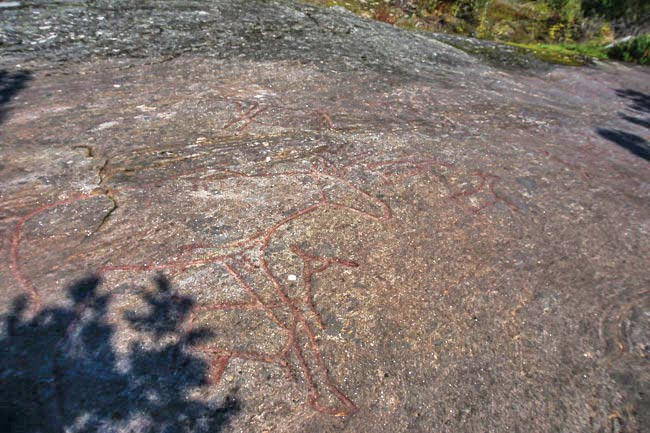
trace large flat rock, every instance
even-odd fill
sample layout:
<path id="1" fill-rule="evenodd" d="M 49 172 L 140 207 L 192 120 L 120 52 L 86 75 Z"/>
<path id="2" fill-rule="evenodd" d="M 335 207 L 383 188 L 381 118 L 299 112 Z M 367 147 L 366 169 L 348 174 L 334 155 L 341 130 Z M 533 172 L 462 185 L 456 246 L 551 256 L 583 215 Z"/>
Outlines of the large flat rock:
<path id="1" fill-rule="evenodd" d="M 498 68 L 430 37 L 363 20 L 339 10 L 284 3 L 221 1 L 28 3 L 0 9 L 0 293 L 3 330 L 0 336 L 0 431 L 242 431 L 629 432 L 650 430 L 650 296 L 650 169 L 650 70 L 611 63 L 576 69 L 528 63 L 528 69 Z"/>

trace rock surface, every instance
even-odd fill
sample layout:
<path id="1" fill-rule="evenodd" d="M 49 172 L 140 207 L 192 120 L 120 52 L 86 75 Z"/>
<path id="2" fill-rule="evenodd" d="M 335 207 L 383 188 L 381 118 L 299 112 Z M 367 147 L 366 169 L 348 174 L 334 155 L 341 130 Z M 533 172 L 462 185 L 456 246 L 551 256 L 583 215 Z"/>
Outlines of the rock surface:
<path id="1" fill-rule="evenodd" d="M 343 10 L 267 1 L 104 1 L 21 2 L 21 7 L 0 8 L 0 212 L 0 307 L 3 314 L 0 407 L 1 431 L 219 431 L 480 432 L 489 431 L 630 432 L 650 430 L 650 275 L 647 264 L 650 253 L 650 70 L 613 63 L 578 69 L 514 62 L 503 69 L 437 40 L 354 17 Z"/>

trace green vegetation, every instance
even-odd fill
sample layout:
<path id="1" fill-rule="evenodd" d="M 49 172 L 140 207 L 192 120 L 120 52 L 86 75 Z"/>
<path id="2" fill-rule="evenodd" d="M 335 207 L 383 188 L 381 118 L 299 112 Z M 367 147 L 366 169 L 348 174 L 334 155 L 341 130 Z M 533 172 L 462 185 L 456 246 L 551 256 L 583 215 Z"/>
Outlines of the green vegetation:
<path id="1" fill-rule="evenodd" d="M 638 21 L 643 19 L 647 19 L 650 12 L 650 3 L 646 0 L 582 0 L 582 8 L 586 16 L 600 16 L 609 19 L 619 19 L 621 18 L 634 21 Z"/>
<path id="2" fill-rule="evenodd" d="M 605 46 L 601 44 L 530 44 L 520 44 L 510 42 L 508 45 L 519 47 L 530 51 L 538 57 L 548 62 L 573 66 L 583 65 L 590 62 L 593 59 L 606 60 L 609 58 Z"/>
<path id="3" fill-rule="evenodd" d="M 608 52 L 608 57 L 615 59 L 642 64 L 650 64 L 650 35 L 643 35 L 612 47 Z"/>
<path id="4" fill-rule="evenodd" d="M 614 42 L 613 22 L 620 28 L 622 23 L 631 27 L 650 21 L 650 0 L 539 0 L 535 1 L 517 0 L 307 0 L 329 6 L 342 6 L 360 15 L 405 28 L 466 35 L 507 43 L 528 50 L 545 60 L 565 64 L 576 65 L 583 64 L 591 60 L 612 58 L 648 64 L 648 35 L 609 50 L 604 47 Z"/>

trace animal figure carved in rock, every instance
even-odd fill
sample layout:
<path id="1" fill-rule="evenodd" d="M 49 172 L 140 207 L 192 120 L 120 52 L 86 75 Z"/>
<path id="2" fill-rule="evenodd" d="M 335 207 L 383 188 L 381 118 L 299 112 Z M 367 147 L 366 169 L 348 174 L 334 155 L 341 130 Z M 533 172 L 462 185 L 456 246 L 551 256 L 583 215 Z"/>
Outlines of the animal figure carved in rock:
<path id="1" fill-rule="evenodd" d="M 244 299 L 197 303 L 184 326 L 189 327 L 203 314 L 216 311 L 259 312 L 285 335 L 282 346 L 273 352 L 206 346 L 196 348 L 210 358 L 212 382 L 218 383 L 230 361 L 238 358 L 277 365 L 297 383 L 296 371 L 307 387 L 308 403 L 319 412 L 334 415 L 350 415 L 358 409 L 329 375 L 316 335 L 326 327 L 313 301 L 314 278 L 332 267 L 355 268 L 359 263 L 341 257 L 320 255 L 297 243 L 284 244 L 285 253 L 299 262 L 302 283 L 298 294 L 291 294 L 273 269 L 271 250 L 278 241 L 280 230 L 291 230 L 292 224 L 301 224 L 309 216 L 319 219 L 319 212 L 341 212 L 379 223 L 392 219 L 391 207 L 381 199 L 364 191 L 347 179 L 353 170 L 374 174 L 385 184 L 419 175 L 440 178 L 439 170 L 452 170 L 454 166 L 437 159 L 405 158 L 381 161 L 364 161 L 370 156 L 363 153 L 341 168 L 323 159 L 291 171 L 258 171 L 246 172 L 224 169 L 171 176 L 167 181 L 107 188 L 86 194 L 78 194 L 34 209 L 18 221 L 13 232 L 10 253 L 10 267 L 17 282 L 31 296 L 32 304 L 38 309 L 44 294 L 22 269 L 29 268 L 33 276 L 65 271 L 67 264 L 82 264 L 99 278 L 120 273 L 134 274 L 155 272 L 182 275 L 207 269 L 220 272 L 246 295 Z M 448 203 L 487 193 L 487 201 L 479 206 L 459 206 L 474 215 L 501 200 L 514 210 L 515 206 L 494 192 L 493 183 L 498 177 L 480 173 L 469 176 L 481 180 L 475 187 L 449 188 Z M 59 220 L 67 226 L 76 218 L 82 227 L 64 234 L 57 230 Z M 43 257 L 38 254 L 57 246 L 59 252 Z M 171 195 L 175 206 L 168 206 Z M 25 255 L 26 244 L 32 245 Z"/>
<path id="2" fill-rule="evenodd" d="M 245 173 L 230 171 L 202 175 L 178 176 L 164 184 L 131 186 L 75 195 L 37 208 L 20 219 L 13 232 L 10 254 L 10 266 L 16 280 L 29 295 L 36 309 L 42 303 L 43 293 L 24 270 L 26 261 L 32 260 L 40 263 L 29 267 L 32 275 L 49 274 L 62 263 L 84 263 L 84 267 L 100 278 L 117 273 L 140 273 L 144 272 L 181 273 L 216 265 L 228 274 L 231 280 L 249 295 L 245 302 L 198 303 L 184 326 L 191 326 L 195 318 L 203 312 L 214 310 L 253 310 L 264 313 L 285 335 L 284 345 L 277 354 L 206 347 L 198 348 L 211 358 L 211 381 L 218 383 L 228 363 L 235 358 L 277 364 L 291 377 L 297 370 L 307 387 L 308 402 L 315 410 L 332 415 L 349 415 L 357 410 L 356 406 L 336 385 L 329 374 L 316 340 L 316 330 L 325 327 L 313 303 L 312 284 L 314 276 L 333 266 L 351 268 L 359 266 L 356 262 L 342 258 L 318 256 L 297 245 L 290 245 L 290 252 L 302 262 L 302 294 L 291 297 L 269 264 L 268 251 L 278 230 L 307 216 L 325 210 L 349 212 L 363 218 L 379 222 L 391 219 L 391 210 L 386 203 L 318 164 L 312 164 L 308 169 L 274 173 L 264 172 Z M 303 192 L 296 209 L 261 227 L 254 227 L 238 239 L 232 240 L 218 231 L 205 235 L 205 212 L 215 216 L 214 207 L 238 209 L 247 201 L 265 202 L 269 197 L 245 197 L 246 192 L 234 194 L 236 187 L 242 188 L 242 183 L 254 182 L 250 192 L 264 185 L 288 188 L 290 184 Z M 68 224 L 77 217 L 81 226 L 69 235 L 77 240 L 60 241 L 68 234 L 57 231 L 57 220 Z M 160 211 L 162 201 L 167 199 L 174 192 L 180 206 L 189 205 L 177 213 Z M 49 258 L 37 257 L 40 245 L 48 244 L 48 239 L 67 246 L 66 254 L 56 253 L 56 244 L 47 245 L 52 251 Z M 246 274 L 256 273 L 264 282 L 266 291 L 254 286 Z M 139 239 L 157 239 L 153 245 L 141 247 Z M 178 239 L 197 239 L 202 241 L 179 245 Z M 40 231 L 44 221 L 48 222 L 46 231 Z M 98 223 L 97 213 L 103 214 Z"/>

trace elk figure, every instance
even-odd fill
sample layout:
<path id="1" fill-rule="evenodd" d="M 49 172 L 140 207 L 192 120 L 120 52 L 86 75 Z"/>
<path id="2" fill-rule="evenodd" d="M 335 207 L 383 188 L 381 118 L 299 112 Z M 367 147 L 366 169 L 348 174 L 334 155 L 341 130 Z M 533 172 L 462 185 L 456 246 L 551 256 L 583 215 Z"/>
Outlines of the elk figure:
<path id="1" fill-rule="evenodd" d="M 376 175 L 385 183 L 422 175 L 446 183 L 443 173 L 455 167 L 435 158 L 405 158 L 382 161 L 365 161 L 369 155 L 361 154 L 341 169 L 323 159 L 312 162 L 308 167 L 290 171 L 270 172 L 242 172 L 223 169 L 175 176 L 163 182 L 106 188 L 87 194 L 79 194 L 34 209 L 18 221 L 12 235 L 9 264 L 16 281 L 30 295 L 33 307 L 39 308 L 43 294 L 23 269 L 29 258 L 31 275 L 47 274 L 64 263 L 86 263 L 86 268 L 99 277 L 111 274 L 156 272 L 174 274 L 203 271 L 217 268 L 247 295 L 245 301 L 196 303 L 184 326 L 190 327 L 200 314 L 221 310 L 249 311 L 264 314 L 285 336 L 282 348 L 274 353 L 215 348 L 206 345 L 193 348 L 204 353 L 210 360 L 212 383 L 218 383 L 231 360 L 242 359 L 278 365 L 297 383 L 299 375 L 307 388 L 307 403 L 321 413 L 343 416 L 357 412 L 357 406 L 338 387 L 331 377 L 315 336 L 326 327 L 313 302 L 313 277 L 331 267 L 354 268 L 359 264 L 344 258 L 318 255 L 297 244 L 284 245 L 285 252 L 301 262 L 301 286 L 299 295 L 291 294 L 275 272 L 269 250 L 278 239 L 280 230 L 325 210 L 339 210 L 377 223 L 392 219 L 391 207 L 379 198 L 364 191 L 347 179 L 351 170 L 356 168 Z M 467 213 L 475 214 L 501 200 L 513 209 L 512 203 L 494 193 L 493 184 L 498 177 L 480 173 L 471 175 L 480 181 L 463 188 L 450 187 L 446 199 L 455 203 L 472 196 L 485 195 L 483 206 L 462 205 Z M 54 254 L 41 260 L 32 258 L 41 251 L 58 247 L 68 251 L 65 260 Z M 82 227 L 66 234 L 56 231 L 58 219 L 70 226 L 70 220 L 78 221 Z M 292 197 L 279 212 L 276 203 L 288 197 Z M 155 243 L 143 245 L 137 239 L 155 239 Z M 257 211 L 241 207 L 246 205 L 263 207 Z M 25 244 L 33 244 L 29 254 L 24 254 Z M 170 209 L 169 199 L 172 195 L 176 206 Z M 250 227 L 239 227 L 245 217 Z M 101 218 L 89 216 L 92 212 L 102 214 Z M 262 213 L 274 215 L 271 219 L 261 217 Z M 220 225 L 221 230 L 208 230 Z M 210 290 L 210 280 L 204 283 Z M 244 189 L 247 182 L 254 184 Z"/>
<path id="2" fill-rule="evenodd" d="M 111 274 L 153 272 L 174 274 L 201 270 L 213 266 L 220 267 L 248 296 L 245 302 L 197 303 L 184 326 L 189 327 L 199 314 L 213 310 L 262 311 L 286 335 L 282 349 L 276 353 L 216 349 L 205 346 L 193 348 L 205 353 L 210 359 L 211 370 L 209 375 L 212 382 L 218 383 L 229 362 L 237 358 L 279 365 L 291 377 L 301 376 L 307 387 L 308 404 L 322 413 L 341 416 L 353 414 L 358 408 L 336 385 L 329 374 L 316 340 L 316 333 L 324 324 L 313 303 L 312 283 L 315 275 L 333 267 L 355 268 L 358 263 L 343 258 L 318 256 L 297 245 L 289 245 L 289 252 L 302 263 L 300 295 L 292 296 L 274 272 L 267 253 L 279 229 L 326 208 L 349 212 L 362 218 L 380 222 L 391 219 L 391 209 L 382 200 L 365 192 L 344 178 L 344 171 L 335 170 L 327 163 L 312 163 L 308 169 L 285 172 L 258 172 L 248 173 L 229 171 L 178 176 L 164 183 L 98 190 L 87 194 L 78 194 L 34 209 L 18 221 L 12 235 L 9 264 L 16 281 L 30 296 L 33 307 L 39 309 L 44 294 L 38 288 L 39 274 L 50 274 L 64 263 L 86 262 L 83 266 L 97 277 L 107 277 Z M 224 241 L 220 233 L 211 239 L 202 232 L 203 214 L 225 202 L 242 203 L 247 197 L 227 197 L 236 183 L 240 188 L 243 182 L 254 182 L 257 188 L 262 184 L 298 187 L 299 206 L 263 227 L 254 227 L 238 239 Z M 169 200 L 170 193 L 188 206 L 177 213 L 161 211 L 160 202 Z M 57 229 L 58 220 L 68 227 L 77 223 L 81 226 L 67 233 Z M 141 245 L 140 238 L 157 239 L 154 245 Z M 179 236 L 194 241 L 198 236 L 201 242 L 183 243 Z M 48 221 L 46 232 L 40 231 L 44 221 Z M 51 253 L 36 257 L 48 249 Z M 24 272 L 28 261 L 30 272 Z"/>

